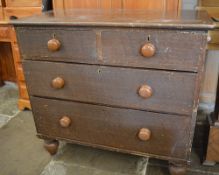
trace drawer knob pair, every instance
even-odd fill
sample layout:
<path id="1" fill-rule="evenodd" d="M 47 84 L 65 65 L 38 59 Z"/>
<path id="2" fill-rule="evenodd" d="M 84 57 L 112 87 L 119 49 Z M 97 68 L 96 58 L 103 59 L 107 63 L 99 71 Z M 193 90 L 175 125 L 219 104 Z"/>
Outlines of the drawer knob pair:
<path id="1" fill-rule="evenodd" d="M 65 116 L 63 116 L 59 121 L 60 126 L 64 128 L 68 128 L 71 124 L 71 119 L 69 117 Z"/>
<path id="2" fill-rule="evenodd" d="M 52 80 L 52 87 L 55 89 L 60 89 L 64 87 L 65 83 L 64 79 L 60 77 L 56 77 L 56 78 Z"/>
<path id="3" fill-rule="evenodd" d="M 142 56 L 143 56 L 148 58 L 154 56 L 154 55 L 156 51 L 156 50 L 155 46 L 151 43 L 147 43 L 143 45 L 141 49 L 141 52 Z"/>
<path id="4" fill-rule="evenodd" d="M 61 46 L 61 45 L 60 41 L 54 38 L 50 40 L 49 40 L 47 44 L 48 48 L 49 51 L 54 52 L 59 50 Z"/>
<path id="5" fill-rule="evenodd" d="M 139 96 L 140 96 L 145 99 L 146 99 L 152 96 L 153 95 L 153 91 L 151 87 L 147 85 L 142 85 L 139 89 L 138 94 L 139 92 Z"/>
<path id="6" fill-rule="evenodd" d="M 150 140 L 151 136 L 151 131 L 150 130 L 146 128 L 142 128 L 142 130 L 141 128 L 138 134 L 138 138 L 142 141 L 146 141 Z"/>

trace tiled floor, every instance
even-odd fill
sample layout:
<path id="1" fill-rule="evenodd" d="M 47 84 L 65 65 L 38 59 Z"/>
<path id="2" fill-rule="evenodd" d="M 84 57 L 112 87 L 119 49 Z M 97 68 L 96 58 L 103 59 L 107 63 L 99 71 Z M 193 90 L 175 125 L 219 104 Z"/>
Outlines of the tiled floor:
<path id="1" fill-rule="evenodd" d="M 62 143 L 57 155 L 52 157 L 43 149 L 43 141 L 37 138 L 34 124 L 32 114 L 30 111 L 19 112 L 16 106 L 18 93 L 16 86 L 9 84 L 0 89 L 0 175 L 169 175 L 166 162 L 152 159 L 148 162 L 148 159 L 146 158 L 113 152 L 100 150 L 76 145 Z M 219 175 L 219 165 L 212 167 L 207 167 L 201 166 L 198 155 L 193 152 L 192 161 L 192 165 L 189 169 L 188 175 Z"/>

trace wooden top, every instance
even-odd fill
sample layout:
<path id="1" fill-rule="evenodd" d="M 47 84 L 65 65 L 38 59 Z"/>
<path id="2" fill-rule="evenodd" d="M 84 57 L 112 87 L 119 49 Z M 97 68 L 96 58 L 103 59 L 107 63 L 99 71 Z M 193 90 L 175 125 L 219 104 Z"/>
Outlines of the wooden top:
<path id="1" fill-rule="evenodd" d="M 44 25 L 48 26 L 49 25 L 80 26 L 97 26 L 120 27 L 136 27 L 155 28 L 188 29 L 209 29 L 214 28 L 214 25 L 209 17 L 205 11 L 182 11 L 178 14 L 161 11 L 156 11 L 134 10 L 125 10 L 119 9 L 109 10 L 79 9 L 73 10 L 61 10 L 53 12 L 54 11 L 43 13 L 45 14 L 30 17 L 11 21 L 12 24 L 17 25 L 36 25 L 40 26 Z"/>

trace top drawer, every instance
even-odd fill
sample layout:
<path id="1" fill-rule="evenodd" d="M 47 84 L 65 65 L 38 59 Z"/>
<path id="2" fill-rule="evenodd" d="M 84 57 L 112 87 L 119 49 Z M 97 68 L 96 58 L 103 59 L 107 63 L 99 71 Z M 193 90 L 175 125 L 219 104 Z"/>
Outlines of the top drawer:
<path id="1" fill-rule="evenodd" d="M 132 67 L 149 68 L 174 70 L 191 71 L 196 72 L 204 55 L 206 40 L 206 35 L 202 32 L 198 32 L 170 30 L 159 30 L 137 29 L 114 29 L 106 28 L 108 29 L 70 28 L 61 29 L 45 28 L 21 28 L 17 28 L 18 34 L 18 39 L 20 43 L 22 55 L 24 59 L 33 59 L 54 61 L 67 62 L 73 62 L 93 64 L 111 65 Z M 144 45 L 148 46 L 148 42 L 154 46 L 149 45 L 149 47 L 144 47 L 144 53 L 152 56 L 144 56 L 142 49 Z"/>

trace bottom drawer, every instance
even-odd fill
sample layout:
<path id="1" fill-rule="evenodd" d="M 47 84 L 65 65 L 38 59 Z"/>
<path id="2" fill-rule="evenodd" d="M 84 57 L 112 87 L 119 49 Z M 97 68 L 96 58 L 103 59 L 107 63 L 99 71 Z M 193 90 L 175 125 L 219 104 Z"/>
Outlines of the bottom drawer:
<path id="1" fill-rule="evenodd" d="M 46 99 L 35 97 L 31 97 L 31 104 L 32 106 L 38 133 L 53 138 L 69 139 L 70 140 L 82 143 L 111 149 L 115 149 L 118 151 L 141 155 L 158 155 L 164 157 L 170 157 L 183 160 L 187 159 L 190 134 L 191 118 L 187 117 L 164 114 L 153 113 L 149 112 L 127 109 L 115 108 L 79 103 Z M 138 138 L 139 132 L 142 128 L 148 128 L 151 132 L 151 138 L 147 141 L 143 141 Z M 63 116 L 69 117 L 71 124 L 65 128 L 61 127 L 60 120 Z M 63 122 L 68 122 L 68 119 Z"/>

